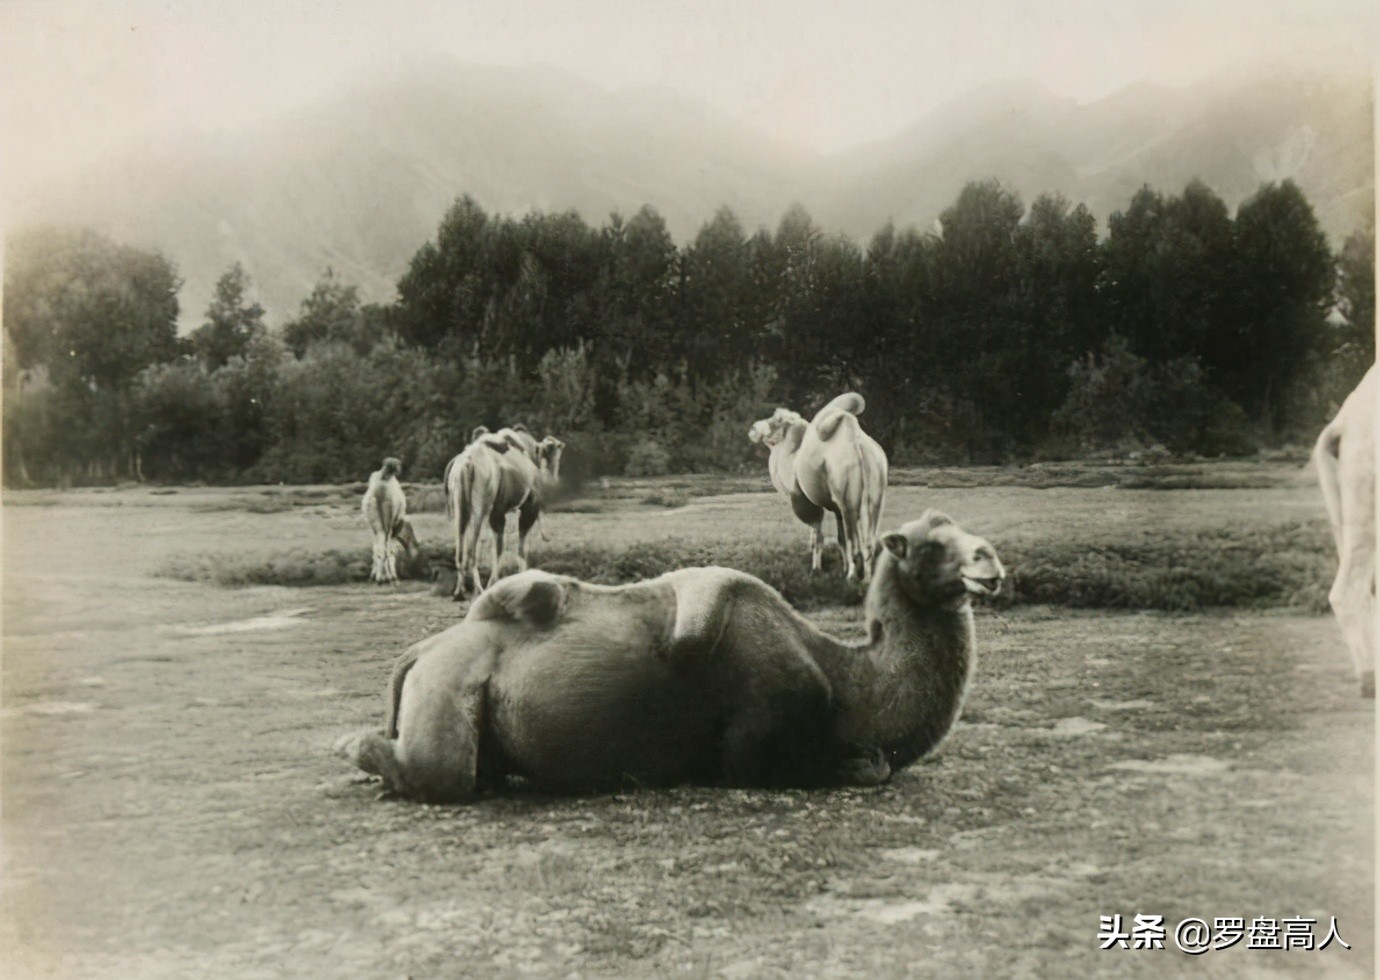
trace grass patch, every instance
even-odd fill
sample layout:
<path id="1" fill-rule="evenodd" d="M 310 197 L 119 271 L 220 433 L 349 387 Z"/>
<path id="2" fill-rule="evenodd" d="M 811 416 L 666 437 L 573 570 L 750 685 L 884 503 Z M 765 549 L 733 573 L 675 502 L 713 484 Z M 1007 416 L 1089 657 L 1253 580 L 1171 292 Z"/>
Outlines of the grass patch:
<path id="1" fill-rule="evenodd" d="M 1189 611 L 1217 607 L 1327 609 L 1326 593 L 1335 572 L 1330 535 L 1323 521 L 1246 528 L 1145 530 L 1111 539 L 1036 541 L 1001 549 L 1010 575 L 1009 587 L 995 605 L 1047 604 L 1072 608 Z M 805 548 L 733 540 L 707 541 L 670 538 L 618 548 L 565 544 L 534 549 L 534 565 L 552 572 L 606 585 L 633 582 L 687 566 L 720 565 L 752 573 L 781 592 L 790 603 L 805 609 L 859 604 L 863 591 L 842 577 L 838 552 L 826 550 L 826 572 L 811 576 Z M 208 556 L 179 559 L 162 569 L 163 576 L 230 586 L 268 584 L 294 586 L 331 585 L 367 581 L 369 566 L 367 549 L 353 551 L 289 552 L 266 561 Z M 448 544 L 433 544 L 411 561 L 399 560 L 402 577 L 429 581 L 437 568 L 451 567 L 452 553 Z"/>
<path id="2" fill-rule="evenodd" d="M 1092 489 L 1107 487 L 1130 490 L 1270 489 L 1287 486 L 1298 479 L 1301 467 L 1290 461 L 1259 461 L 1146 464 L 1087 461 L 1037 463 L 1026 466 L 912 467 L 891 470 L 888 481 L 890 486 L 919 486 L 940 489 L 971 489 L 997 487 L 1020 487 L 1037 489 L 1070 488 Z"/>
<path id="3" fill-rule="evenodd" d="M 1080 608 L 1192 611 L 1213 607 L 1296 608 L 1325 613 L 1328 589 L 1337 569 L 1330 532 L 1322 521 L 1247 528 L 1225 528 L 1203 531 L 1143 531 L 1133 537 L 1087 543 L 1056 541 L 1030 543 L 1005 556 L 1013 587 L 1007 602 L 1044 603 Z"/>

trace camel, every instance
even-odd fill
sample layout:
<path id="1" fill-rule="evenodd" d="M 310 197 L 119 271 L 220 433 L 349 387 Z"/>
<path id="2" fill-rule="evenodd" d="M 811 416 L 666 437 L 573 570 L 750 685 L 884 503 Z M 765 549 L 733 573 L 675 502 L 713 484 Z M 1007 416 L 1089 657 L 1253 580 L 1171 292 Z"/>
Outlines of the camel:
<path id="1" fill-rule="evenodd" d="M 749 431 L 749 440 L 769 447 L 769 471 L 774 487 L 787 497 L 796 516 L 811 528 L 811 571 L 822 570 L 822 524 L 825 511 L 835 514 L 838 540 L 845 557 L 847 577 L 861 581 L 869 579 L 878 550 L 877 538 L 887 485 L 888 461 L 880 445 L 862 430 L 856 418 L 866 407 L 861 395 L 849 391 L 825 405 L 809 423 L 797 413 L 780 407 L 771 416 L 753 424 Z"/>
<path id="2" fill-rule="evenodd" d="M 742 786 L 876 785 L 939 747 L 961 713 L 975 663 L 975 634 L 970 596 L 997 594 L 1006 572 L 991 546 L 936 510 L 887 535 L 865 603 L 868 640 L 847 644 L 820 631 L 759 578 L 719 567 L 686 568 L 627 586 L 601 586 L 532 569 L 503 580 L 476 599 L 462 622 L 411 647 L 397 662 L 390 680 L 385 727 L 338 739 L 335 751 L 365 771 L 379 776 L 392 793 L 429 802 L 464 802 L 516 775 L 542 791 L 579 792 L 626 785 L 663 786 L 686 782 Z"/>
<path id="3" fill-rule="evenodd" d="M 539 443 L 524 429 L 514 427 L 491 433 L 482 426 L 475 429 L 473 442 L 447 464 L 444 477 L 448 514 L 454 523 L 457 579 L 452 598 L 463 600 L 469 590 L 476 594 L 484 591 L 479 572 L 478 547 L 483 523 L 487 521 L 493 535 L 494 544 L 489 586 L 496 580 L 503 551 L 507 516 L 513 510 L 519 510 L 518 558 L 525 563 L 527 537 L 540 514 L 544 486 L 558 479 L 563 441 L 549 435 Z"/>
<path id="4" fill-rule="evenodd" d="M 1380 365 L 1373 365 L 1345 401 L 1334 419 L 1324 428 L 1315 445 L 1313 459 L 1339 554 L 1339 569 L 1329 594 L 1329 601 L 1345 637 L 1363 697 L 1374 698 L 1376 663 L 1376 493 L 1377 415 L 1380 411 Z"/>
<path id="5" fill-rule="evenodd" d="M 406 519 L 406 497 L 398 480 L 401 469 L 401 462 L 395 456 L 384 459 L 381 468 L 370 475 L 367 488 L 361 503 L 361 509 L 370 527 L 373 538 L 371 580 L 382 585 L 398 581 L 397 554 L 400 548 L 409 554 L 415 554 L 418 544 L 412 526 Z"/>

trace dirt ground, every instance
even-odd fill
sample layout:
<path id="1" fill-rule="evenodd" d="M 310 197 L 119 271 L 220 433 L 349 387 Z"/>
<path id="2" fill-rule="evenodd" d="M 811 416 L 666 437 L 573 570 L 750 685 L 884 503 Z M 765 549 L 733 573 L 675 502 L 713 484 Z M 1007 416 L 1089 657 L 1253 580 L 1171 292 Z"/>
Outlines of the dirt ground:
<path id="1" fill-rule="evenodd" d="M 871 791 L 757 792 L 688 788 L 557 798 L 515 792 L 466 807 L 432 807 L 388 799 L 329 752 L 336 736 L 380 723 L 390 661 L 409 643 L 453 622 L 464 609 L 420 586 L 228 589 L 155 577 L 171 553 L 271 554 L 293 548 L 368 547 L 354 505 L 331 496 L 279 511 L 244 506 L 272 490 L 130 491 L 8 494 L 4 511 L 3 889 L 0 895 L 0 974 L 17 977 L 578 976 L 1372 976 L 1374 972 L 1374 703 L 1359 699 L 1332 619 L 1283 613 L 1109 614 L 1042 608 L 978 612 L 979 670 L 963 719 L 938 757 Z M 1056 522 L 1169 520 L 1196 527 L 1264 512 L 1312 518 L 1320 512 L 1311 489 L 1158 492 L 906 489 L 891 496 L 889 515 L 938 504 L 997 544 Z M 606 513 L 550 515 L 547 534 L 608 542 L 675 533 L 772 535 L 804 545 L 803 534 L 770 494 L 732 494 L 674 509 L 632 506 Z M 1348 949 L 1222 949 L 1192 957 L 1174 949 L 1173 926 L 1185 917 L 1316 918 L 1319 942 L 1333 917 Z M 1099 915 L 1163 915 L 1167 949 L 1098 949 Z M 824 627 L 855 635 L 855 612 L 820 613 Z M 445 534 L 440 515 L 417 515 L 424 540 Z"/>

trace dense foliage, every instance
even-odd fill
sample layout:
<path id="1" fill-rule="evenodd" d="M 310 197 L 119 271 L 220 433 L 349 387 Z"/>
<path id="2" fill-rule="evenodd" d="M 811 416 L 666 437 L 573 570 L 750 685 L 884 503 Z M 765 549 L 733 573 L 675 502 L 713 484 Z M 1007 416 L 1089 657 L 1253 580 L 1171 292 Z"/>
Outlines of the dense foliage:
<path id="1" fill-rule="evenodd" d="M 1334 257 L 1305 198 L 1292 182 L 1265 185 L 1233 214 L 1212 190 L 1196 180 L 1175 197 L 1145 187 L 1110 220 L 1103 240 L 1088 209 L 1051 194 L 1025 204 L 996 181 L 970 183 L 931 231 L 885 227 L 865 246 L 821 230 L 801 207 L 791 208 L 774 231 L 749 232 L 724 208 L 679 247 L 651 207 L 593 228 L 574 212 L 492 216 L 467 196 L 455 203 L 413 258 L 390 305 L 363 305 L 355 288 L 327 270 L 293 319 L 273 330 L 240 264 L 225 272 L 199 330 L 176 339 L 178 277 L 170 261 L 83 231 L 36 231 L 9 239 L 5 272 L 5 476 L 10 484 L 121 479 L 300 482 L 357 479 L 385 455 L 401 455 L 414 479 L 436 478 L 474 426 L 524 423 L 566 438 L 568 472 L 647 474 L 750 466 L 747 425 L 780 403 L 808 413 L 841 390 L 859 389 L 869 400 L 864 424 L 899 462 L 993 462 L 1162 444 L 1172 452 L 1216 455 L 1311 438 L 1374 357 L 1374 230 L 1354 234 Z"/>

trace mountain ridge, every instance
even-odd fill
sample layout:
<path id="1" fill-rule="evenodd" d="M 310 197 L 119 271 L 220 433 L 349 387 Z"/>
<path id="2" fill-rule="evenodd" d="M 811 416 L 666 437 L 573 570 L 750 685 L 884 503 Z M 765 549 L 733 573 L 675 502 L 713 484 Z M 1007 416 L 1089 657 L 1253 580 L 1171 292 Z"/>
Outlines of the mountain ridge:
<path id="1" fill-rule="evenodd" d="M 406 78 L 366 79 L 332 97 L 245 131 L 202 134 L 181 148 L 152 147 L 39 188 L 13 209 L 11 227 L 44 223 L 84 223 L 130 243 L 162 250 L 183 272 L 183 325 L 199 323 L 219 275 L 234 261 L 243 261 L 273 322 L 290 320 L 327 265 L 373 300 L 389 301 L 397 279 L 455 199 L 467 193 L 492 214 L 575 208 L 594 226 L 648 204 L 660 211 L 676 240 L 687 241 L 722 205 L 732 208 L 747 229 L 773 227 L 790 204 L 801 203 L 821 227 L 865 241 L 886 222 L 929 229 L 967 181 L 995 177 L 1029 203 L 1041 192 L 1057 192 L 1088 206 L 1102 223 L 1143 184 L 1174 194 L 1197 176 L 1234 208 L 1267 180 L 1295 179 L 1306 193 L 1334 245 L 1373 215 L 1373 99 L 1370 84 L 1341 73 L 1280 73 L 1221 78 L 1178 90 L 1145 81 L 1083 104 L 1024 80 L 1005 79 L 943 104 L 892 136 L 829 155 L 768 139 L 666 87 L 648 86 L 612 92 L 561 69 L 420 64 Z"/>

